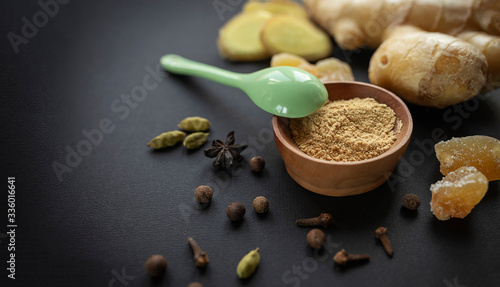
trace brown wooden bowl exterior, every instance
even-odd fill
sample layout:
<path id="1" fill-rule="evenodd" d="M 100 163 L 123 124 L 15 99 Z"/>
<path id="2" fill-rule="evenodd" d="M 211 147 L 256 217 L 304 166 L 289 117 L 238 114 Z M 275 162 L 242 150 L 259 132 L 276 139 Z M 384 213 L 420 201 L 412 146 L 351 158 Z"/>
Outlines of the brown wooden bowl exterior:
<path id="1" fill-rule="evenodd" d="M 311 191 L 328 196 L 344 196 L 360 194 L 374 189 L 384 183 L 389 177 L 406 150 L 410 140 L 413 127 L 413 121 L 409 110 L 402 100 L 392 93 L 384 89 L 367 83 L 347 82 L 328 82 L 324 83 L 326 87 L 331 101 L 342 99 L 363 98 L 370 97 L 391 107 L 395 112 L 397 120 L 402 121 L 402 126 L 397 136 L 397 140 L 389 150 L 383 154 L 367 160 L 347 162 L 338 162 L 321 160 L 308 156 L 298 148 L 290 133 L 288 118 L 274 116 L 272 122 L 276 146 L 283 159 L 288 173 L 299 185 Z"/>

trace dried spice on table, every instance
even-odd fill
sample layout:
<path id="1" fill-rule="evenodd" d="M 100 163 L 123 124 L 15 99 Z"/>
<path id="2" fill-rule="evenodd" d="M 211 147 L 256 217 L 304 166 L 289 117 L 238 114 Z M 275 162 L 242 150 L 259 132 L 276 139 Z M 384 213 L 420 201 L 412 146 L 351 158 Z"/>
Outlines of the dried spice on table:
<path id="1" fill-rule="evenodd" d="M 202 186 L 198 186 L 195 190 L 194 195 L 196 199 L 200 204 L 204 203 L 208 203 L 212 200 L 213 196 L 213 189 L 211 187 L 204 185 L 200 185 Z"/>
<path id="2" fill-rule="evenodd" d="M 162 276 L 165 272 L 167 266 L 167 262 L 165 258 L 161 255 L 151 255 L 153 256 L 149 257 L 145 264 L 145 268 L 147 273 L 151 276 L 154 277 L 158 277 Z"/>
<path id="3" fill-rule="evenodd" d="M 343 266 L 347 265 L 348 262 L 361 261 L 366 261 L 370 259 L 370 255 L 368 254 L 355 254 L 347 253 L 344 248 L 342 250 L 336 253 L 333 259 L 338 265 Z"/>
<path id="4" fill-rule="evenodd" d="M 402 203 L 404 207 L 410 210 L 417 210 L 420 205 L 420 199 L 417 195 L 409 193 L 402 198 Z"/>
<path id="5" fill-rule="evenodd" d="M 311 226 L 322 226 L 326 228 L 333 223 L 333 218 L 331 214 L 327 213 L 321 213 L 318 217 L 303 219 L 297 219 L 295 223 L 299 226 L 306 226 L 304 227 Z"/>
<path id="6" fill-rule="evenodd" d="M 253 207 L 256 212 L 260 214 L 263 214 L 268 212 L 269 206 L 269 201 L 263 196 L 257 196 L 253 201 Z"/>
<path id="7" fill-rule="evenodd" d="M 204 145 L 206 142 L 209 135 L 209 133 L 198 132 L 194 132 L 186 137 L 184 140 L 183 145 L 188 149 L 197 149 Z"/>
<path id="8" fill-rule="evenodd" d="M 188 242 L 193 252 L 196 267 L 204 267 L 209 263 L 209 259 L 206 253 L 202 250 L 198 244 L 192 237 L 188 237 Z"/>
<path id="9" fill-rule="evenodd" d="M 164 148 L 171 147 L 182 141 L 186 134 L 185 133 L 181 131 L 176 130 L 174 131 L 165 132 L 157 136 L 150 141 L 146 146 L 151 147 L 155 149 L 160 149 Z"/>
<path id="10" fill-rule="evenodd" d="M 326 240 L 326 236 L 323 231 L 317 228 L 311 230 L 307 233 L 306 240 L 307 242 L 310 247 L 316 249 L 320 248 L 325 244 Z"/>
<path id="11" fill-rule="evenodd" d="M 226 214 L 229 219 L 234 222 L 235 222 L 243 220 L 244 216 L 246 212 L 246 208 L 245 207 L 242 203 L 238 202 L 234 202 L 227 207 Z"/>
<path id="12" fill-rule="evenodd" d="M 196 116 L 194 117 L 188 117 L 182 120 L 178 125 L 179 128 L 190 132 L 201 132 L 210 129 L 211 124 L 209 120 L 206 119 L 201 117 Z"/>
<path id="13" fill-rule="evenodd" d="M 260 250 L 257 246 L 257 248 L 251 251 L 242 258 L 237 267 L 237 274 L 240 279 L 244 279 L 249 277 L 254 273 L 260 262 L 260 257 L 259 250 Z"/>
<path id="14" fill-rule="evenodd" d="M 265 165 L 265 160 L 260 156 L 255 156 L 251 158 L 249 162 L 249 165 L 252 171 L 259 173 L 260 172 L 264 169 Z"/>
<path id="15" fill-rule="evenodd" d="M 240 153 L 249 146 L 245 144 L 235 144 L 234 131 L 231 131 L 227 136 L 225 143 L 218 139 L 214 140 L 211 147 L 204 150 L 205 155 L 210 158 L 215 158 L 213 165 L 216 167 L 220 167 L 224 168 L 231 167 L 234 163 L 234 161 L 239 161 L 243 159 Z"/>

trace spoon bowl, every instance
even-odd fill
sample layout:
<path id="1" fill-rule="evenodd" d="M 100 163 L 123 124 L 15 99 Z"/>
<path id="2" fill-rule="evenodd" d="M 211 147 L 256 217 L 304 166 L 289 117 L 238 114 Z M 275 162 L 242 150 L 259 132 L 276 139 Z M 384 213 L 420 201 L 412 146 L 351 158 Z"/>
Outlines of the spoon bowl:
<path id="1" fill-rule="evenodd" d="M 226 85 L 235 87 L 244 91 L 258 107 L 274 115 L 290 118 L 304 117 L 312 113 L 321 107 L 325 103 L 328 98 L 328 93 L 322 82 L 316 77 L 310 73 L 299 68 L 283 66 L 263 69 L 249 74 L 236 73 L 201 63 L 186 59 L 177 55 L 169 54 L 162 57 L 160 61 L 162 66 L 166 71 L 177 74 L 196 76 L 204 78 Z"/>

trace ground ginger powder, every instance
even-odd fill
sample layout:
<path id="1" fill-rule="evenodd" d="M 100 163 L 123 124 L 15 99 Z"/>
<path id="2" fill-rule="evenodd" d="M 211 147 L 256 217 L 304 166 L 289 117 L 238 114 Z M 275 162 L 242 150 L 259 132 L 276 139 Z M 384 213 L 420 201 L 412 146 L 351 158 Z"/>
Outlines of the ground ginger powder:
<path id="1" fill-rule="evenodd" d="M 300 149 L 308 155 L 318 159 L 343 162 L 364 160 L 378 156 L 388 150 L 396 140 L 394 129 L 396 122 L 395 112 L 387 105 L 379 103 L 374 98 L 355 98 L 348 100 L 327 101 L 324 106 L 309 116 L 290 119 L 290 129 L 292 136 Z M 402 125 L 399 120 L 398 126 Z"/>

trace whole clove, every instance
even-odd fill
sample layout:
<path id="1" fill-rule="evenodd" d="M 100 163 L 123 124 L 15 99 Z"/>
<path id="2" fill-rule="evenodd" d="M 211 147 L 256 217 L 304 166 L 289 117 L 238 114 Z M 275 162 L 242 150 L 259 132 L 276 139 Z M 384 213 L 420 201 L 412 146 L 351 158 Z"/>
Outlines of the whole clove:
<path id="1" fill-rule="evenodd" d="M 369 254 L 351 254 L 346 252 L 345 249 L 340 250 L 342 251 L 337 252 L 333 258 L 334 261 L 338 264 L 344 266 L 349 262 L 367 260 L 371 259 Z"/>
<path id="2" fill-rule="evenodd" d="M 300 219 L 296 220 L 296 224 L 299 226 L 322 226 L 326 228 L 333 223 L 333 218 L 331 214 L 327 213 L 321 213 L 318 217 L 305 219 Z"/>
<path id="3" fill-rule="evenodd" d="M 209 263 L 209 259 L 207 255 L 200 247 L 194 239 L 190 237 L 188 237 L 188 241 L 190 246 L 193 251 L 195 263 L 196 268 L 197 267 L 204 267 Z"/>
<path id="4" fill-rule="evenodd" d="M 376 229 L 375 233 L 375 237 L 380 240 L 382 244 L 384 249 L 388 255 L 392 257 L 394 253 L 394 251 L 391 243 L 387 235 L 387 228 L 385 227 L 380 227 Z"/>

